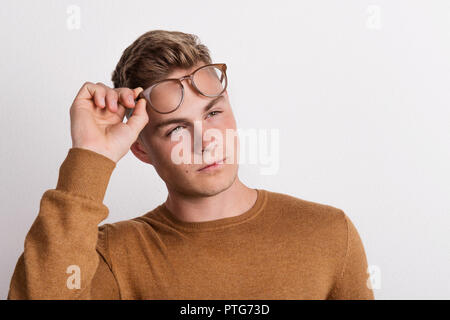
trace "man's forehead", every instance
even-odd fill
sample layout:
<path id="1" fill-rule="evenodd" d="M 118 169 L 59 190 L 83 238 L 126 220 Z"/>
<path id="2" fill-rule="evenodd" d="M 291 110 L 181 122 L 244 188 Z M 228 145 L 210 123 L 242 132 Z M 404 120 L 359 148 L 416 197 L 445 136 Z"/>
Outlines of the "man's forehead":
<path id="1" fill-rule="evenodd" d="M 174 68 L 168 75 L 166 78 L 179 78 L 185 75 L 187 75 L 191 73 L 198 68 L 207 64 L 203 62 L 200 62 L 190 68 L 186 69 L 185 69 L 178 67 Z"/>

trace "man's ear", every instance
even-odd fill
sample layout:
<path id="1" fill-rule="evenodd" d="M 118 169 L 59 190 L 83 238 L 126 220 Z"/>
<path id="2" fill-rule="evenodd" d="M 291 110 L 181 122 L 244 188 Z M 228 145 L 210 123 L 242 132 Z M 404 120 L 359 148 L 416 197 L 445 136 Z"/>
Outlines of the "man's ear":
<path id="1" fill-rule="evenodd" d="M 153 164 L 151 160 L 151 158 L 147 151 L 147 149 L 144 145 L 140 137 L 140 135 L 137 140 L 131 145 L 130 149 L 135 156 L 140 160 L 144 162 L 149 164 Z"/>

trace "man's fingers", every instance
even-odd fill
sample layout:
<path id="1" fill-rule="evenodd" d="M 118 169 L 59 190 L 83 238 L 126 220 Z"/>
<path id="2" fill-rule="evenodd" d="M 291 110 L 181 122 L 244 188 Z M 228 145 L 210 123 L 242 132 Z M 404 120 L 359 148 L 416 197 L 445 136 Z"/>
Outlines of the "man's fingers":
<path id="1" fill-rule="evenodd" d="M 105 97 L 106 95 L 106 91 L 104 87 L 97 85 L 95 85 L 94 89 L 93 87 L 94 93 L 94 102 L 97 107 L 104 108 L 106 107 L 106 101 Z"/>
<path id="2" fill-rule="evenodd" d="M 132 108 L 135 107 L 134 95 L 134 91 L 128 88 L 120 88 L 116 89 L 119 94 L 119 99 L 121 104 L 126 107 L 128 108 Z"/>
<path id="3" fill-rule="evenodd" d="M 81 88 L 80 89 L 76 97 L 75 96 L 75 100 L 83 99 L 88 100 L 93 100 L 94 104 L 98 107 L 103 109 L 106 105 L 105 95 L 106 93 L 105 87 L 91 82 L 85 82 Z"/>
<path id="4" fill-rule="evenodd" d="M 111 89 L 106 89 L 106 103 L 108 107 L 108 109 L 112 112 L 116 112 L 118 109 L 118 93 L 115 91 Z"/>
<path id="5" fill-rule="evenodd" d="M 133 138 L 136 138 L 148 122 L 149 120 L 146 108 L 146 103 L 145 99 L 139 99 L 137 102 L 132 115 L 128 120 L 126 124 L 131 127 L 136 136 Z"/>
<path id="6" fill-rule="evenodd" d="M 96 106 L 102 109 L 106 108 L 112 112 L 117 112 L 120 105 L 129 108 L 135 108 L 136 104 L 135 100 L 139 94 L 144 89 L 140 87 L 134 89 L 126 88 L 111 88 L 100 82 L 98 82 L 95 84 L 91 82 L 85 82 L 79 91 L 75 99 L 84 99 L 93 100 Z"/>
<path id="7" fill-rule="evenodd" d="M 141 87 L 138 87 L 134 89 L 133 90 L 135 94 L 134 98 L 136 99 L 141 92 L 145 90 Z"/>
<path id="8" fill-rule="evenodd" d="M 95 84 L 91 82 L 85 82 L 78 92 L 75 98 L 75 100 L 78 99 L 92 99 L 93 96 L 94 98 L 95 90 Z"/>

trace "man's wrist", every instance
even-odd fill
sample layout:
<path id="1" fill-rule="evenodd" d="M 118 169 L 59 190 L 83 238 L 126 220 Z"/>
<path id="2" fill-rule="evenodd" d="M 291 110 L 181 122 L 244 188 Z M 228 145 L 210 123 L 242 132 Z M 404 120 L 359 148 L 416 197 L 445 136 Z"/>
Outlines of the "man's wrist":
<path id="1" fill-rule="evenodd" d="M 72 147 L 69 151 L 64 161 L 60 167 L 58 180 L 56 189 L 74 193 L 86 197 L 103 202 L 110 177 L 116 165 L 114 161 L 107 157 L 91 150 L 77 147 Z"/>

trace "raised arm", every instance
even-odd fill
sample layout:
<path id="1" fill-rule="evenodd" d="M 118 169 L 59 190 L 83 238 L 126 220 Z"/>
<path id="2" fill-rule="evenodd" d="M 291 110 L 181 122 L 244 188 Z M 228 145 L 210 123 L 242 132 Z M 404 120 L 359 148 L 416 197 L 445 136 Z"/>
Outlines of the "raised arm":
<path id="1" fill-rule="evenodd" d="M 74 99 L 70 111 L 72 147 L 60 168 L 59 176 L 56 188 L 46 191 L 41 198 L 39 214 L 32 225 L 25 239 L 24 250 L 17 262 L 11 281 L 8 299 L 113 299 L 120 298 L 119 288 L 112 271 L 108 256 L 107 225 L 99 227 L 99 223 L 107 217 L 108 209 L 103 203 L 110 176 L 117 163 L 128 151 L 148 121 L 145 98 L 134 101 L 143 88 L 118 88 L 112 89 L 101 83 L 85 82 Z M 126 108 L 131 108 L 136 110 L 126 123 L 123 122 Z"/>
<path id="2" fill-rule="evenodd" d="M 107 158 L 90 150 L 78 148 L 71 148 L 60 168 L 58 181 L 56 189 L 47 190 L 41 198 L 39 214 L 33 223 L 25 239 L 24 251 L 19 258 L 11 281 L 8 299 L 119 299 L 119 289 L 108 262 L 107 225 L 98 227 L 99 223 L 107 217 L 109 209 L 102 203 L 111 174 L 115 166 L 114 162 Z"/>

